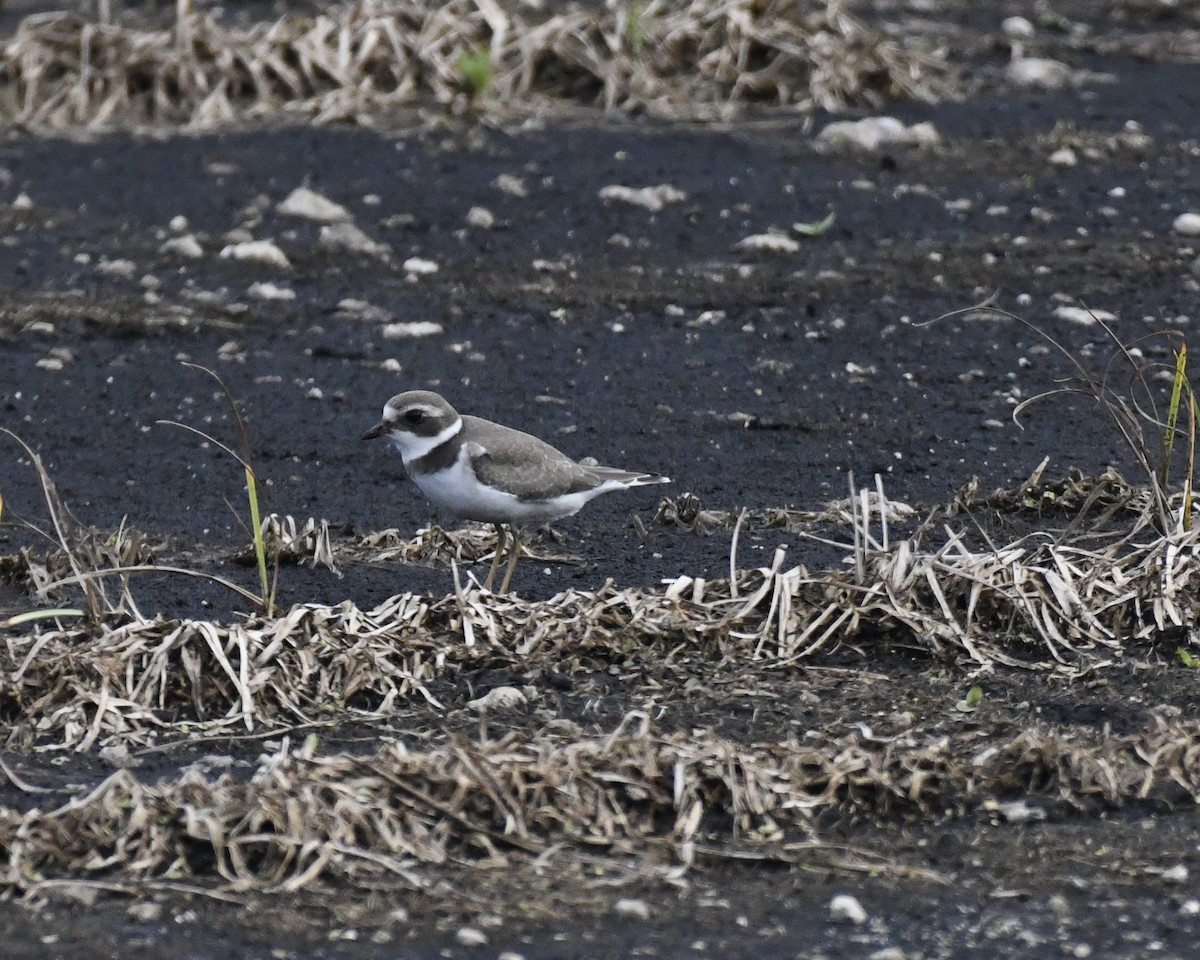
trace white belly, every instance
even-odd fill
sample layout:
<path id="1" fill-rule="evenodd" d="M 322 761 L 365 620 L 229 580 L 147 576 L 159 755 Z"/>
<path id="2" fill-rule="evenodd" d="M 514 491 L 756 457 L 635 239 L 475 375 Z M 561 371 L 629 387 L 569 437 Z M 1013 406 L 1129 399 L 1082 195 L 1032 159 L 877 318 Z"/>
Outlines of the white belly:
<path id="1" fill-rule="evenodd" d="M 544 522 L 572 515 L 593 497 L 606 490 L 605 486 L 544 501 L 521 500 L 511 494 L 483 485 L 478 481 L 470 464 L 469 457 L 464 447 L 455 463 L 449 468 L 437 473 L 412 476 L 414 481 L 428 500 L 436 506 L 462 519 L 494 523 Z"/>

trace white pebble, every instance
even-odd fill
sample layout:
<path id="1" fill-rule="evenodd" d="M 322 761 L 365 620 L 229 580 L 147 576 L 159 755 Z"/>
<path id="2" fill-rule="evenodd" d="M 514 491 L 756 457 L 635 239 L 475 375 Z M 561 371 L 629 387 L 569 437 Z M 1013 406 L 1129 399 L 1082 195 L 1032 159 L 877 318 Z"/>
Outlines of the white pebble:
<path id="1" fill-rule="evenodd" d="M 467 946 L 481 946 L 488 943 L 488 937 L 481 931 L 472 927 L 462 927 L 457 930 L 455 934 L 455 938 L 460 945 Z"/>
<path id="2" fill-rule="evenodd" d="M 645 921 L 650 918 L 650 910 L 648 904 L 642 899 L 620 899 L 614 903 L 613 910 L 617 915 Z"/>
<path id="3" fill-rule="evenodd" d="M 467 226 L 480 229 L 491 229 L 495 223 L 495 216 L 489 209 L 479 206 L 473 206 L 468 212 L 466 219 Z"/>
<path id="4" fill-rule="evenodd" d="M 800 245 L 797 241 L 782 233 L 772 233 L 750 235 L 734 244 L 734 249 L 743 252 L 761 252 L 791 254 L 799 251 Z"/>
<path id="5" fill-rule="evenodd" d="M 204 251 L 198 240 L 192 234 L 186 234 L 170 238 L 163 242 L 158 250 L 161 254 L 177 256 L 190 259 L 202 258 Z"/>
<path id="6" fill-rule="evenodd" d="M 1024 87 L 1033 87 L 1045 89 L 1059 89 L 1066 85 L 1071 75 L 1070 67 L 1059 61 L 1047 58 L 1019 58 L 1011 61 L 1006 69 L 1006 77 L 1014 85 Z"/>
<path id="7" fill-rule="evenodd" d="M 292 289 L 267 282 L 256 282 L 247 289 L 247 295 L 252 298 L 267 301 L 286 301 L 295 300 L 296 294 Z"/>
<path id="8" fill-rule="evenodd" d="M 1200 214 L 1192 212 L 1188 212 L 1179 215 L 1173 222 L 1172 228 L 1175 232 L 1186 235 L 1200 235 Z"/>
<path id="9" fill-rule="evenodd" d="M 527 196 L 528 191 L 522 178 L 509 174 L 500 174 L 493 182 L 493 186 L 500 191 L 515 197 L 523 198 Z"/>
<path id="10" fill-rule="evenodd" d="M 617 201 L 641 207 L 652 212 L 658 212 L 667 204 L 680 202 L 686 199 L 686 193 L 669 184 L 658 184 L 660 185 L 636 188 L 620 185 L 607 185 L 599 191 L 599 199 Z"/>
<path id="11" fill-rule="evenodd" d="M 350 222 L 338 222 L 321 227 L 318 242 L 324 248 L 334 250 L 344 250 L 355 253 L 379 257 L 386 256 L 391 250 L 387 244 L 379 243 L 367 235 L 361 228 Z"/>
<path id="12" fill-rule="evenodd" d="M 920 148 L 934 147 L 940 143 L 940 135 L 931 123 L 925 122 L 907 126 L 896 118 L 888 116 L 862 118 L 857 121 L 835 121 L 823 128 L 815 139 L 818 144 L 837 146 L 845 144 L 869 151 L 875 151 L 886 145 L 912 146 Z"/>
<path id="13" fill-rule="evenodd" d="M 1032 22 L 1022 16 L 1010 16 L 1001 22 L 1001 29 L 1006 36 L 1017 39 L 1026 39 L 1032 37 L 1035 31 Z"/>
<path id="14" fill-rule="evenodd" d="M 290 268 L 290 262 L 281 249 L 272 240 L 251 240 L 228 245 L 221 250 L 220 254 L 221 258 L 256 262 L 282 268 Z"/>
<path id="15" fill-rule="evenodd" d="M 1101 309 L 1062 305 L 1054 309 L 1053 315 L 1060 319 L 1083 326 L 1090 326 L 1102 321 L 1106 323 L 1111 323 L 1117 319 L 1115 314 Z"/>
<path id="16" fill-rule="evenodd" d="M 829 904 L 829 913 L 830 919 L 836 922 L 844 922 L 858 925 L 866 922 L 868 918 L 867 913 L 859 901 L 854 896 L 846 894 L 840 894 L 833 897 Z"/>
<path id="17" fill-rule="evenodd" d="M 14 200 L 12 204 L 12 209 L 25 211 L 30 210 L 34 207 L 34 203 L 31 198 L 27 193 L 21 192 Z"/>
<path id="18" fill-rule="evenodd" d="M 1055 151 L 1049 156 L 1048 160 L 1051 165 L 1064 168 L 1069 168 L 1077 166 L 1078 162 L 1078 157 L 1074 150 L 1068 147 L 1064 147 Z"/>
<path id="19" fill-rule="evenodd" d="M 387 324 L 383 330 L 383 336 L 387 339 L 414 339 L 438 335 L 444 332 L 443 325 L 430 321 L 413 321 L 411 322 L 399 322 Z"/>
<path id="20" fill-rule="evenodd" d="M 323 392 L 319 387 L 313 386 L 305 393 L 306 399 L 315 400 L 319 400 L 323 399 Z"/>
<path id="21" fill-rule="evenodd" d="M 302 218 L 324 223 L 333 223 L 349 221 L 353 218 L 345 207 L 306 187 L 298 187 L 276 206 L 277 212 L 282 215 Z"/>
<path id="22" fill-rule="evenodd" d="M 97 272 L 104 275 L 131 278 L 137 270 L 136 266 L 131 260 L 118 258 L 113 260 L 103 259 L 96 267 Z"/>
<path id="23" fill-rule="evenodd" d="M 127 915 L 138 921 L 148 923 L 156 921 L 162 916 L 162 905 L 152 901 L 142 901 L 130 905 L 126 910 Z"/>
<path id="24" fill-rule="evenodd" d="M 430 260 L 417 257 L 411 257 L 403 262 L 403 268 L 407 273 L 415 275 L 429 275 L 437 272 L 439 268 L 437 263 Z"/>

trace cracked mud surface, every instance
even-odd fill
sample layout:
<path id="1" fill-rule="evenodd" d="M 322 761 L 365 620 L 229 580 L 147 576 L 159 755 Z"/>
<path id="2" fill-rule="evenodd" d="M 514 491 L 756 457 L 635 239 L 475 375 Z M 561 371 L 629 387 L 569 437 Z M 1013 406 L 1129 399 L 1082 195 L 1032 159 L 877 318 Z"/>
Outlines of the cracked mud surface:
<path id="1" fill-rule="evenodd" d="M 389 449 L 358 442 L 393 392 L 437 388 L 461 409 L 537 433 L 574 456 L 666 474 L 710 509 L 821 508 L 879 472 L 889 495 L 924 509 L 978 476 L 984 489 L 1019 484 L 1048 456 L 1048 476 L 1132 466 L 1117 437 L 1087 400 L 1050 399 L 1013 424 L 1012 408 L 1071 371 L 1032 331 L 1016 322 L 936 317 L 992 296 L 1100 366 L 1110 353 L 1099 330 L 1053 317 L 1059 305 L 1109 310 L 1123 339 L 1195 324 L 1199 242 L 1171 232 L 1173 218 L 1200 205 L 1195 119 L 1200 103 L 1195 65 L 1137 60 L 1118 51 L 1086 60 L 1113 81 L 1058 93 L 983 92 L 965 104 L 897 107 L 892 114 L 935 123 L 945 144 L 938 152 L 818 153 L 800 118 L 765 112 L 726 126 L 676 126 L 571 115 L 536 124 L 428 123 L 413 113 L 381 131 L 270 129 L 187 136 L 108 136 L 74 142 L 10 132 L 0 146 L 0 167 L 9 172 L 0 213 L 0 420 L 36 450 L 79 520 L 109 531 L 127 517 L 166 562 L 212 570 L 254 589 L 238 520 L 243 494 L 237 465 L 165 419 L 233 440 L 225 402 L 182 358 L 216 369 L 243 406 L 269 511 L 330 520 L 336 541 L 395 526 L 405 536 L 436 520 Z M 1198 934 L 1196 816 L 1190 798 L 1160 794 L 1122 810 L 1051 795 L 1032 782 L 1013 789 L 1046 818 L 1013 824 L 983 805 L 838 818 L 816 825 L 822 841 L 885 856 L 893 868 L 876 875 L 812 864 L 797 850 L 771 864 L 703 853 L 677 884 L 495 866 L 446 866 L 445 885 L 403 905 L 342 892 L 256 898 L 240 906 L 174 894 L 151 919 L 130 916 L 125 898 L 0 907 L 0 931 L 9 957 L 242 957 L 623 956 L 893 957 L 1190 956 Z M 655 708 L 667 730 L 712 729 L 745 744 L 865 726 L 885 737 L 906 713 L 922 738 L 949 737 L 963 757 L 1032 726 L 1082 740 L 1197 716 L 1194 679 L 1159 651 L 1138 651 L 1122 665 L 1076 681 L 934 661 L 902 647 L 840 650 L 784 678 L 745 664 L 696 665 L 699 690 L 659 689 L 653 669 L 576 676 L 543 707 L 595 731 L 611 730 L 628 710 Z M 523 563 L 514 587 L 530 599 L 604 584 L 652 586 L 682 574 L 713 579 L 729 570 L 729 531 L 701 535 L 654 523 L 656 489 L 598 499 L 538 548 L 575 557 L 574 563 Z M 376 603 L 402 590 L 444 595 L 452 582 L 445 567 L 346 563 L 341 576 L 292 566 L 281 571 L 280 602 Z M 387 259 L 323 249 L 316 225 L 278 215 L 275 204 L 304 184 L 349 207 L 358 225 L 393 251 Z M 328 733 L 327 748 L 368 749 L 373 740 L 439 724 L 470 736 L 475 721 L 462 708 L 474 688 L 529 679 L 514 674 L 465 676 L 443 692 L 447 718 L 406 705 L 391 726 Z M 145 576 L 133 588 L 144 614 L 229 618 L 243 605 L 215 587 L 171 576 Z M 58 803 L 109 771 L 97 757 L 9 751 L 4 759 L 24 781 L 51 788 Z M 46 523 L 36 477 L 7 439 L 1 553 L 33 542 L 17 519 Z M 779 544 L 812 569 L 839 563 L 839 551 L 751 522 L 742 532 L 741 564 L 766 563 Z M 834 212 L 834 227 L 789 255 L 731 253 L 742 238 Z M 293 263 L 286 271 L 219 258 L 231 229 L 274 238 Z M 602 186 L 668 183 L 688 195 L 657 213 L 598 199 Z M 205 250 L 195 261 L 159 252 L 179 215 Z M 861 927 L 830 923 L 827 904 L 839 892 L 855 894 L 869 915 Z M 445 332 L 413 341 L 385 338 L 386 322 L 437 321 Z M 195 758 L 183 747 L 154 756 L 138 776 L 170 775 Z M 290 287 L 296 299 L 265 302 L 246 295 L 255 281 Z M 968 715 L 954 709 L 972 683 L 984 687 L 984 706 Z M 464 947 L 454 933 L 467 923 L 486 932 L 488 946 Z M 2 802 L 24 810 L 40 799 L 5 785 Z M 1054 167 L 1046 158 L 1065 145 L 1077 150 L 1076 167 Z M 415 276 L 402 265 L 412 256 L 437 263 L 437 273 Z M 620 899 L 643 901 L 650 918 L 614 913 Z M 475 205 L 495 215 L 489 231 L 466 225 Z M 496 188 L 499 175 L 521 178 L 525 198 Z M 229 754 L 253 759 L 258 744 L 229 743 Z M 338 309 L 347 297 L 369 303 L 377 313 Z M 766 697 L 734 693 L 749 676 Z"/>

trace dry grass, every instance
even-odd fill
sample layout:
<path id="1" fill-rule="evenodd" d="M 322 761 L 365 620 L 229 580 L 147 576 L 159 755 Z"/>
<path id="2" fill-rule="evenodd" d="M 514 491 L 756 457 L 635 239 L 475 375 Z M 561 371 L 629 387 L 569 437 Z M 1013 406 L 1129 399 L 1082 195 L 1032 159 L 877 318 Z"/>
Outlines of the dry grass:
<path id="1" fill-rule="evenodd" d="M 508 9 L 493 0 L 367 0 L 335 6 L 312 20 L 293 16 L 244 28 L 231 26 L 183 1 L 169 29 L 148 29 L 135 24 L 91 22 L 71 13 L 27 16 L 5 49 L 0 73 L 13 91 L 16 119 L 26 124 L 56 128 L 137 123 L 185 123 L 197 127 L 284 112 L 324 122 L 365 119 L 381 109 L 414 102 L 519 104 L 541 96 L 616 109 L 682 115 L 701 113 L 715 105 L 759 101 L 808 109 L 882 104 L 898 96 L 933 100 L 947 91 L 945 64 L 938 57 L 887 38 L 846 13 L 838 0 L 726 0 L 720 3 L 619 3 L 562 9 L 549 15 L 519 4 Z M 480 92 L 478 74 L 467 76 L 463 62 L 481 63 L 488 82 Z"/>
<path id="2" fill-rule="evenodd" d="M 1164 719 L 1136 734 L 999 724 L 982 740 L 978 726 L 881 719 L 878 734 L 836 711 L 801 738 L 786 725 L 767 742 L 748 743 L 692 724 L 673 730 L 635 709 L 604 733 L 546 713 L 552 698 L 495 719 L 448 706 L 444 690 L 460 701 L 463 682 L 495 672 L 527 678 L 588 675 L 606 662 L 645 676 L 647 685 L 699 690 L 721 675 L 756 697 L 756 670 L 783 679 L 842 644 L 854 644 L 870 658 L 878 640 L 889 637 L 984 672 L 1012 663 L 1071 680 L 1122 660 L 1133 641 L 1193 622 L 1196 534 L 1158 534 L 1149 502 L 1114 476 L 1047 483 L 1037 475 L 1021 488 L 984 502 L 1027 513 L 1074 500 L 1093 517 L 1113 517 L 1116 504 L 1131 512 L 1107 537 L 1034 535 L 983 547 L 963 512 L 981 509 L 966 492 L 901 536 L 894 532 L 907 513 L 876 488 L 858 491 L 822 516 L 843 524 L 847 570 L 814 574 L 789 563 L 782 547 L 762 569 L 739 568 L 736 542 L 750 521 L 769 529 L 770 516 L 734 518 L 730 579 L 706 582 L 684 576 L 660 590 L 603 588 L 532 602 L 461 587 L 443 598 L 397 595 L 373 610 L 312 604 L 235 623 L 147 620 L 127 612 L 75 626 L 10 631 L 0 652 L 0 712 L 9 721 L 8 747 L 36 751 L 84 751 L 131 764 L 192 738 L 226 746 L 238 736 L 277 736 L 284 743 L 244 773 L 215 775 L 202 765 L 144 778 L 124 769 L 57 806 L 0 808 L 7 888 L 35 897 L 62 883 L 99 884 L 108 889 L 199 888 L 222 895 L 318 889 L 325 880 L 364 889 L 428 890 L 442 869 L 518 863 L 543 871 L 620 857 L 629 876 L 667 876 L 703 857 L 797 861 L 880 871 L 909 869 L 859 851 L 837 857 L 815 830 L 819 814 L 877 817 L 996 811 L 1013 798 L 1085 809 L 1146 801 L 1190 804 L 1200 791 L 1196 725 Z M 432 562 L 481 558 L 490 545 L 473 530 L 338 546 L 324 525 L 271 518 L 270 530 L 297 559 L 383 549 Z M 406 717 L 403 738 L 372 737 L 371 754 L 318 753 L 315 732 L 297 750 L 288 746 L 292 731 Z M 37 794 L 37 780 L 0 765 L 15 790 Z M 662 522 L 678 522 L 679 508 L 663 507 Z"/>
<path id="3" fill-rule="evenodd" d="M 7 852 L 4 885 L 33 895 L 62 878 L 111 884 L 202 884 L 228 891 L 296 891 L 329 879 L 375 890 L 430 887 L 430 869 L 447 864 L 549 863 L 605 855 L 633 856 L 643 874 L 663 876 L 706 853 L 750 859 L 816 858 L 813 818 L 822 811 L 947 813 L 990 808 L 1015 793 L 1038 804 L 1117 805 L 1145 799 L 1186 803 L 1200 792 L 1200 744 L 1194 727 L 1164 723 L 1140 735 L 1069 740 L 1032 729 L 981 752 L 973 730 L 945 740 L 875 739 L 859 734 L 746 747 L 706 732 L 664 735 L 642 714 L 632 714 L 608 735 L 566 739 L 547 734 L 533 738 L 517 733 L 473 743 L 457 737 L 434 745 L 386 744 L 373 754 L 320 756 L 310 742 L 296 752 L 284 747 L 260 759 L 251 777 L 211 776 L 197 767 L 152 784 L 124 770 L 54 810 L 0 810 L 0 842 Z"/>
<path id="4" fill-rule="evenodd" d="M 1077 674 L 1120 659 L 1129 643 L 1187 631 L 1195 616 L 1198 532 L 1157 533 L 1148 510 L 1101 539 L 1094 531 L 1068 538 L 1041 533 L 993 544 L 962 520 L 963 498 L 931 513 L 910 535 L 895 536 L 895 506 L 877 489 L 846 500 L 845 569 L 811 574 L 779 548 L 768 565 L 750 571 L 738 567 L 736 527 L 730 550 L 731 578 L 712 582 L 684 576 L 658 589 L 573 590 L 534 603 L 461 586 L 441 599 L 405 594 L 367 611 L 351 603 L 299 605 L 279 617 L 255 616 L 233 624 L 141 618 L 126 588 L 120 608 L 91 622 L 7 636 L 1 657 L 9 706 L 19 716 L 9 729 L 9 742 L 85 750 L 110 744 L 149 744 L 164 729 L 183 723 L 204 731 L 260 730 L 349 716 L 383 716 L 414 695 L 436 705 L 430 684 L 488 664 L 568 670 L 586 655 L 642 657 L 664 668 L 694 657 L 713 663 L 770 663 L 782 668 L 799 666 L 843 645 L 871 646 L 882 638 L 901 639 L 940 657 Z M 485 547 L 473 530 L 460 534 L 422 532 L 413 543 L 383 549 L 412 559 L 426 557 L 431 542 L 450 559 L 479 558 Z M 70 576 L 48 591 L 45 570 L 65 564 L 26 553 L 8 564 L 53 601 L 77 579 Z M 311 523 L 291 540 L 331 564 L 338 550 L 328 539 L 328 527 Z M 1108 514 L 1103 497 L 1084 498 L 1089 510 Z M 1028 484 L 1013 500 L 1044 499 Z M 1095 489 L 1124 489 L 1112 479 Z M 276 519 L 282 531 L 296 526 Z"/>

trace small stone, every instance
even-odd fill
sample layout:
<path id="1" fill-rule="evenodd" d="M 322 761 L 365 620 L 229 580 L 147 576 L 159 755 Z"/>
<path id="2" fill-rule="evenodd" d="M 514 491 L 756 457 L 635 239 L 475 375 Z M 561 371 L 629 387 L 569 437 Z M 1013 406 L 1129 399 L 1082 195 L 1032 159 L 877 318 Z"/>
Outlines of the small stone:
<path id="1" fill-rule="evenodd" d="M 140 766 L 140 759 L 131 754 L 127 745 L 118 743 L 105 746 L 99 750 L 99 757 L 106 763 L 115 768 L 122 769 Z"/>
<path id="2" fill-rule="evenodd" d="M 120 258 L 111 260 L 103 259 L 96 267 L 96 272 L 108 276 L 127 278 L 131 278 L 137 270 L 136 266 L 131 260 Z"/>
<path id="3" fill-rule="evenodd" d="M 1059 89 L 1065 86 L 1070 79 L 1071 71 L 1069 66 L 1059 61 L 1047 58 L 1018 58 L 1011 61 L 1006 69 L 1005 74 L 1009 82 L 1019 87 L 1049 89 Z"/>
<path id="4" fill-rule="evenodd" d="M 495 224 L 495 216 L 489 209 L 479 206 L 473 206 L 468 212 L 466 220 L 467 225 L 474 228 L 483 229 L 491 229 Z"/>
<path id="5" fill-rule="evenodd" d="M 333 250 L 344 251 L 378 257 L 383 257 L 390 253 L 390 247 L 386 244 L 375 241 L 356 225 L 349 222 L 339 222 L 321 227 L 318 241 L 321 247 Z"/>
<path id="6" fill-rule="evenodd" d="M 906 126 L 902 121 L 889 116 L 863 118 L 857 121 L 836 121 L 823 128 L 815 139 L 818 144 L 832 146 L 848 145 L 868 151 L 876 151 L 885 146 L 907 146 L 926 148 L 937 146 L 940 142 L 940 136 L 934 126 L 927 122 Z"/>
<path id="7" fill-rule="evenodd" d="M 1035 29 L 1031 21 L 1022 16 L 1010 16 L 1001 22 L 1001 30 L 1006 36 L 1016 39 L 1026 39 L 1034 37 Z"/>
<path id="8" fill-rule="evenodd" d="M 1189 898 L 1180 905 L 1179 911 L 1182 915 L 1191 917 L 1200 915 L 1200 900 L 1193 898 Z"/>
<path id="9" fill-rule="evenodd" d="M 1060 319 L 1083 326 L 1091 326 L 1101 322 L 1109 323 L 1117 320 L 1116 315 L 1108 311 L 1092 308 L 1086 308 L 1064 305 L 1054 308 L 1053 315 Z"/>
<path id="10" fill-rule="evenodd" d="M 829 913 L 830 919 L 836 922 L 849 923 L 860 925 L 866 922 L 868 918 L 867 913 L 859 901 L 854 896 L 846 894 L 840 894 L 833 897 L 829 904 Z"/>
<path id="11" fill-rule="evenodd" d="M 613 912 L 620 916 L 644 921 L 650 918 L 650 910 L 648 904 L 642 899 L 620 899 L 613 904 Z"/>
<path id="12" fill-rule="evenodd" d="M 1071 168 L 1077 166 L 1078 162 L 1078 157 L 1074 150 L 1068 147 L 1064 147 L 1055 151 L 1049 156 L 1048 161 L 1051 165 L 1063 168 Z"/>
<path id="13" fill-rule="evenodd" d="M 666 204 L 682 202 L 687 196 L 685 192 L 669 184 L 658 184 L 660 185 L 635 188 L 622 185 L 609 185 L 602 188 L 599 192 L 600 199 L 620 202 L 641 207 L 652 212 L 659 212 Z"/>
<path id="14" fill-rule="evenodd" d="M 157 921 L 161 916 L 163 908 L 161 904 L 151 901 L 142 901 L 130 905 L 126 910 L 126 914 L 135 920 L 146 923 Z"/>
<path id="15" fill-rule="evenodd" d="M 165 255 L 176 256 L 189 259 L 202 258 L 204 251 L 198 240 L 191 233 L 180 236 L 169 238 L 160 245 L 159 252 Z"/>
<path id="16" fill-rule="evenodd" d="M 299 187 L 294 190 L 282 201 L 277 206 L 277 212 L 282 215 L 302 218 L 324 223 L 337 223 L 353 220 L 352 216 L 345 207 L 306 187 Z"/>
<path id="17" fill-rule="evenodd" d="M 306 399 L 315 400 L 321 400 L 324 396 L 323 392 L 319 387 L 313 386 L 305 393 Z"/>
<path id="18" fill-rule="evenodd" d="M 12 209 L 22 211 L 27 211 L 33 209 L 34 203 L 31 198 L 27 193 L 22 192 L 16 197 L 12 203 Z"/>
<path id="19" fill-rule="evenodd" d="M 509 174 L 500 174 L 493 182 L 494 187 L 504 193 L 520 198 L 524 198 L 529 194 L 522 178 Z"/>
<path id="20" fill-rule="evenodd" d="M 1173 223 L 1172 228 L 1177 233 L 1191 236 L 1196 235 L 1200 235 L 1200 214 L 1193 212 L 1187 212 L 1177 216 Z"/>
<path id="21" fill-rule="evenodd" d="M 428 275 L 436 273 L 440 267 L 436 262 L 418 257 L 411 257 L 403 262 L 403 269 L 411 275 Z"/>
<path id="22" fill-rule="evenodd" d="M 768 233 L 750 235 L 735 243 L 733 249 L 741 252 L 791 254 L 799 251 L 800 245 L 796 240 L 784 234 L 768 232 Z"/>
<path id="23" fill-rule="evenodd" d="M 249 261 L 282 268 L 290 268 L 290 262 L 281 249 L 272 240 L 250 240 L 228 245 L 221 250 L 220 257 L 240 261 Z"/>
<path id="24" fill-rule="evenodd" d="M 1163 871 L 1161 876 L 1164 882 L 1176 884 L 1183 883 L 1188 879 L 1189 873 L 1188 868 L 1182 864 L 1178 864 Z"/>
<path id="25" fill-rule="evenodd" d="M 169 221 L 168 226 L 169 231 L 176 234 L 183 234 L 189 229 L 189 219 L 185 216 L 181 214 L 175 216 Z"/>
<path id="26" fill-rule="evenodd" d="M 251 298 L 268 301 L 289 301 L 297 298 L 294 290 L 268 282 L 256 282 L 247 289 L 247 295 Z"/>
<path id="27" fill-rule="evenodd" d="M 456 931 L 455 936 L 456 941 L 461 945 L 466 946 L 480 946 L 488 944 L 488 937 L 481 931 L 472 927 L 461 927 Z"/>
<path id="28" fill-rule="evenodd" d="M 412 321 L 410 322 L 399 322 L 387 324 L 383 330 L 383 336 L 387 339 L 415 339 L 438 335 L 444 332 L 442 325 L 431 321 Z"/>
<path id="29" fill-rule="evenodd" d="M 57 884 L 48 891 L 52 895 L 61 899 L 81 904 L 87 907 L 94 906 L 99 897 L 100 890 L 95 886 L 84 883 L 67 882 Z"/>

